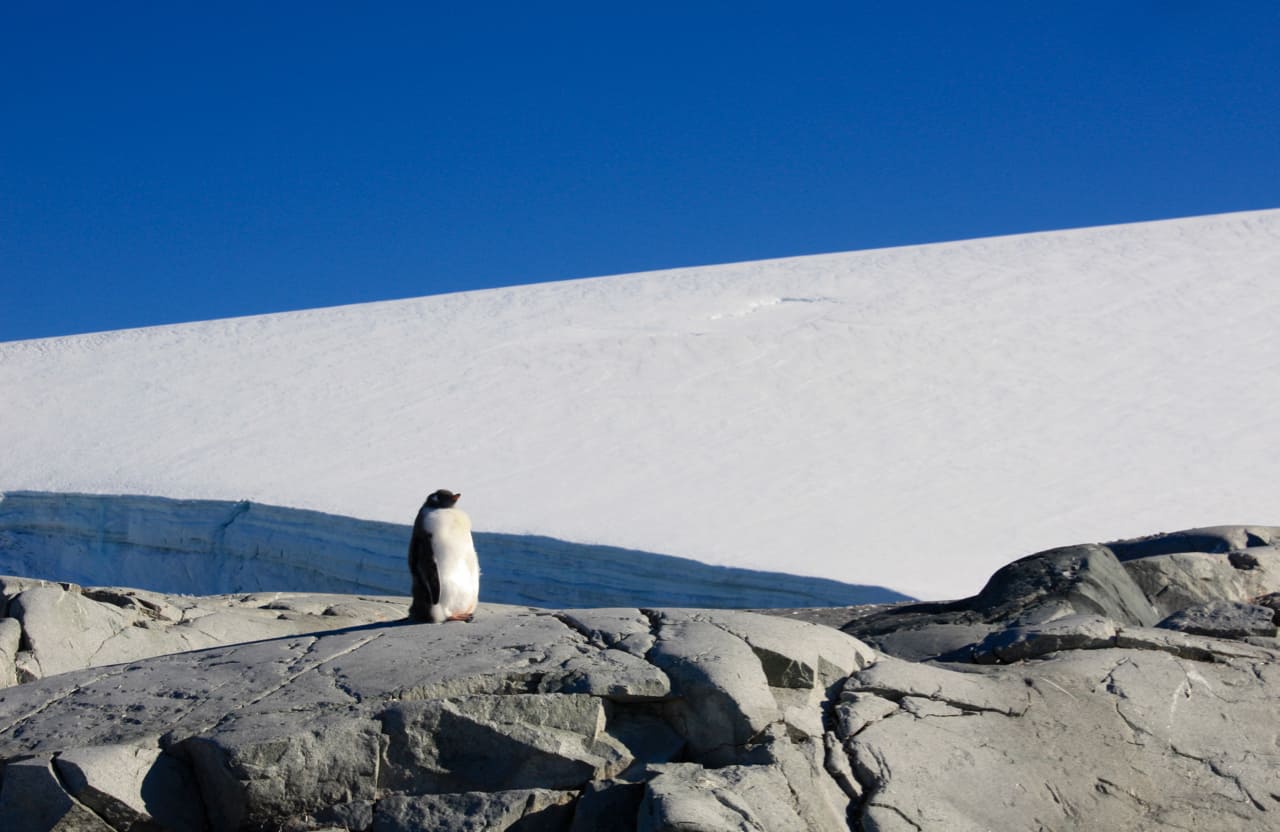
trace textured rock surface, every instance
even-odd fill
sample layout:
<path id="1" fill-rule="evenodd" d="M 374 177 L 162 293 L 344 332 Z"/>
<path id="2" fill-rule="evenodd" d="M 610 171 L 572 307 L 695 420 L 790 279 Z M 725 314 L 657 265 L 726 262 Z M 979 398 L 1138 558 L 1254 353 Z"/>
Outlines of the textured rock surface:
<path id="1" fill-rule="evenodd" d="M 11 618 L 0 619 L 0 651 L 28 681 L 0 691 L 0 829 L 570 830 L 689 830 L 1280 829 L 1280 676 L 1274 529 L 1222 526 L 1113 544 L 1065 547 L 1022 559 L 999 571 L 977 597 L 947 603 L 778 611 L 769 616 L 726 610 L 617 608 L 553 611 L 486 605 L 471 624 L 431 625 L 400 622 L 407 601 L 298 595 L 192 599 L 5 579 L 0 590 Z M 146 658 L 161 645 L 186 645 L 184 628 L 241 643 Z M 829 625 L 838 625 L 877 644 L 881 653 Z M 120 664 L 83 666 L 136 651 Z"/>
<path id="2" fill-rule="evenodd" d="M 69 671 L 214 646 L 398 620 L 406 616 L 408 598 L 274 592 L 202 597 L 167 595 L 134 589 L 92 588 L 0 576 L 0 596 L 6 600 L 7 618 L 0 618 L 0 687 Z"/>
<path id="3" fill-rule="evenodd" d="M 601 610 L 570 620 L 568 614 L 500 607 L 484 608 L 473 624 L 430 625 L 385 622 L 195 651 L 58 674 L 0 691 L 0 756 L 41 784 L 40 815 L 127 827 L 173 811 L 147 801 L 148 786 L 162 774 L 171 782 L 195 784 L 189 804 L 212 830 L 276 828 L 288 824 L 345 825 L 355 828 L 567 828 L 574 823 L 578 799 L 590 794 L 599 828 L 634 828 L 650 782 L 676 762 L 683 771 L 730 764 L 781 794 L 806 793 L 812 800 L 788 799 L 791 811 L 809 829 L 844 829 L 850 800 L 825 767 L 825 717 L 844 680 L 875 658 L 867 648 L 837 630 L 727 610 Z M 678 818 L 706 797 L 670 784 L 657 801 Z M 0 817 L 34 815 L 28 792 L 0 794 Z M 600 807 L 629 805 L 630 815 L 602 827 Z M 707 774 L 730 791 L 738 781 Z"/>

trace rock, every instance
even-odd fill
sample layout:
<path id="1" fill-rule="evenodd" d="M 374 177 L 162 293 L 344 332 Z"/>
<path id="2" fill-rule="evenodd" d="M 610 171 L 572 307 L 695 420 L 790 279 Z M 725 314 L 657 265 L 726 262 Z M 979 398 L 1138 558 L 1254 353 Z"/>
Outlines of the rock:
<path id="1" fill-rule="evenodd" d="M 573 821 L 568 832 L 635 832 L 640 808 L 646 790 L 644 783 L 624 780 L 604 780 L 587 784 L 575 807 Z"/>
<path id="2" fill-rule="evenodd" d="M 972 661 L 987 664 L 1000 662 L 1007 663 L 1024 660 L 1063 650 L 1098 649 L 1115 646 L 1119 628 L 1113 620 L 1096 615 L 1075 615 L 1053 620 L 1047 623 L 1022 627 L 1012 627 L 991 634 L 973 649 Z"/>
<path id="3" fill-rule="evenodd" d="M 0 788 L 0 828 L 8 832 L 48 832 L 55 829 L 59 832 L 116 832 L 107 822 L 69 795 L 59 782 L 52 769 L 49 757 L 42 755 L 37 757 L 12 760 L 6 763 Z"/>
<path id="4" fill-rule="evenodd" d="M 1230 560 L 1231 556 L 1197 553 L 1171 554 L 1127 561 L 1124 566 L 1163 617 L 1184 608 L 1217 600 L 1248 602 L 1251 598 L 1280 589 L 1280 552 L 1270 547 L 1259 547 L 1237 555 L 1247 554 L 1254 567 L 1239 570 Z"/>
<path id="5" fill-rule="evenodd" d="M 767 615 L 699 609 L 542 610 L 486 605 L 472 624 L 346 623 L 388 609 L 379 600 L 268 593 L 198 600 L 142 595 L 126 589 L 23 585 L 9 606 L 40 632 L 27 651 L 18 617 L 0 625 L 0 652 L 33 677 L 58 662 L 57 613 L 83 624 L 94 638 L 65 648 L 74 665 L 144 642 L 114 633 L 116 623 L 172 641 L 174 631 L 241 639 L 246 629 L 310 627 L 302 632 L 70 671 L 0 689 L 0 828 L 126 828 L 333 829 L 802 830 L 1276 828 L 1276 748 L 1280 747 L 1280 639 L 1275 638 L 1274 535 L 1264 527 L 1224 527 L 1136 542 L 1059 548 L 1009 564 L 973 599 Z M 888 656 L 834 629 L 803 623 L 804 618 L 836 622 L 875 641 Z M 1212 621 L 1205 636 L 1166 627 Z M 167 771 L 166 794 L 188 795 L 157 803 L 159 777 Z M 179 806 L 202 817 L 165 821 Z"/>
<path id="6" fill-rule="evenodd" d="M 1135 539 L 1109 542 L 1105 545 L 1122 561 L 1180 553 L 1223 553 L 1259 546 L 1267 546 L 1280 541 L 1280 528 L 1259 526 L 1219 526 L 1156 534 Z"/>
<path id="7" fill-rule="evenodd" d="M 1122 628 L 1117 634 L 1115 647 L 1164 652 L 1176 657 L 1199 662 L 1228 662 L 1239 660 L 1263 663 L 1274 661 L 1280 656 L 1280 649 L 1271 649 L 1242 642 L 1189 634 L 1173 630 L 1150 628 Z"/>
<path id="8" fill-rule="evenodd" d="M 392 621 L 405 617 L 409 599 L 360 599 L 329 595 L 278 593 L 197 598 L 171 596 L 131 589 L 93 588 L 2 578 L 4 591 L 12 593 L 7 610 L 31 647 L 20 657 L 10 652 L 16 674 L 28 680 L 88 667 L 108 665 L 166 654 L 281 636 Z M 8 661 L 0 654 L 0 687 L 4 679 Z M 0 653 L 5 649 L 4 630 L 0 630 Z"/>
<path id="9" fill-rule="evenodd" d="M 493 832 L 518 829 L 522 832 L 556 832 L 567 829 L 573 815 L 573 793 L 541 789 L 524 789 L 493 792 L 478 792 L 415 796 L 394 796 L 379 800 L 373 814 L 372 832 L 419 832 L 423 830 L 449 830 L 453 832 Z"/>
<path id="10" fill-rule="evenodd" d="M 861 829 L 1045 829 L 1276 828 L 1271 810 L 1276 779 L 1270 761 L 1278 731 L 1265 712 L 1280 705 L 1276 687 L 1259 685 L 1252 666 L 1189 663 L 1165 653 L 1112 649 L 1063 651 L 1029 665 L 991 666 L 975 674 L 937 667 L 923 680 L 911 664 L 887 659 L 851 679 L 849 689 L 856 692 L 870 683 L 877 696 L 896 698 L 904 706 L 845 738 L 855 773 L 866 796 L 857 819 Z"/>
<path id="11" fill-rule="evenodd" d="M 835 706 L 836 724 L 838 736 L 846 738 L 854 736 L 865 727 L 897 711 L 900 706 L 897 702 L 867 691 L 846 688 L 842 693 L 839 701 Z"/>
<path id="12" fill-rule="evenodd" d="M 668 716 L 678 733 L 685 737 L 694 760 L 716 763 L 734 759 L 739 750 L 782 716 L 778 704 L 769 689 L 768 680 L 755 654 L 746 642 L 708 621 L 696 619 L 683 612 L 661 615 L 656 644 L 649 654 L 649 660 L 666 673 L 677 696 L 668 706 Z"/>
<path id="13" fill-rule="evenodd" d="M 16 664 L 21 638 L 21 625 L 16 619 L 8 618 L 0 618 L 0 689 L 19 683 Z"/>
<path id="14" fill-rule="evenodd" d="M 674 727 L 687 739 L 692 760 L 710 764 L 731 762 L 770 725 L 779 721 L 789 724 L 799 733 L 820 738 L 822 704 L 834 692 L 829 690 L 852 671 L 871 663 L 875 654 L 863 645 L 832 630 L 792 621 L 729 611 L 664 610 L 653 614 L 658 621 L 657 640 L 647 658 L 670 676 L 675 699 L 666 709 Z"/>
<path id="15" fill-rule="evenodd" d="M 838 784 L 839 758 L 830 761 L 823 720 L 845 676 L 874 657 L 865 646 L 832 629 L 741 613 L 682 610 L 569 615 L 516 608 L 484 608 L 473 623 L 441 626 L 398 622 L 236 644 L 59 674 L 0 691 L 0 758 L 56 755 L 88 805 L 127 824 L 154 812 L 146 788 L 162 760 L 183 767 L 195 780 L 208 824 L 213 831 L 315 823 L 393 829 L 464 810 L 516 828 L 567 828 L 575 799 L 587 794 L 582 824 L 612 805 L 638 808 L 650 770 L 689 755 L 733 757 L 734 765 L 770 771 L 765 777 L 817 796 L 794 810 L 813 828 L 829 829 L 847 810 L 849 794 Z M 269 603 L 273 613 L 324 614 L 318 603 L 245 598 L 218 614 L 255 619 Z M 546 806 L 510 802 L 516 794 L 554 797 Z M 109 756 L 119 755 L 118 782 L 105 774 Z M 79 810 L 69 795 L 58 804 L 65 819 Z M 650 639 L 649 660 L 631 650 Z M 134 605 L 90 600 L 128 613 Z M 700 721 L 704 714 L 720 720 L 709 728 Z"/>
<path id="16" fill-rule="evenodd" d="M 1280 624 L 1280 592 L 1273 592 L 1255 598 L 1252 602 L 1258 605 L 1272 610 L 1274 614 L 1272 619 L 1274 623 Z"/>
<path id="17" fill-rule="evenodd" d="M 656 775 L 648 783 L 639 812 L 638 832 L 684 832 L 688 830 L 764 830 L 771 832 L 808 832 L 809 828 L 801 815 L 787 781 L 777 769 L 766 766 L 728 766 L 709 770 L 693 763 L 679 763 L 655 767 Z"/>
<path id="18" fill-rule="evenodd" d="M 851 676 L 845 685 L 842 701 L 859 701 L 850 694 L 873 694 L 882 699 L 898 702 L 905 696 L 913 696 L 945 703 L 967 713 L 993 712 L 1011 716 L 1020 714 L 1026 710 L 1028 699 L 1026 691 L 1003 683 L 997 678 L 977 673 L 963 673 L 933 665 L 912 663 L 887 657 L 874 665 Z"/>
<path id="19" fill-rule="evenodd" d="M 1179 610 L 1160 622 L 1157 627 L 1194 634 L 1222 638 L 1243 638 L 1249 636 L 1263 636 L 1274 637 L 1277 633 L 1273 610 L 1267 607 L 1230 601 L 1213 601 Z"/>
<path id="20" fill-rule="evenodd" d="M 379 787 L 416 794 L 542 788 L 576 790 L 593 780 L 611 779 L 630 765 L 633 758 L 627 747 L 606 732 L 606 715 L 601 698 L 580 694 L 514 694 L 501 696 L 477 695 L 444 700 L 395 703 L 382 712 L 382 730 L 388 740 L 379 776 Z"/>
<path id="21" fill-rule="evenodd" d="M 113 606 L 99 604 L 84 598 L 80 593 L 65 590 L 56 586 L 44 586 L 24 590 L 10 601 L 9 615 L 20 623 L 41 677 L 89 666 L 107 641 L 133 625 L 134 617 Z"/>
<path id="22" fill-rule="evenodd" d="M 129 746 L 100 746 L 65 751 L 53 759 L 53 765 L 65 789 L 75 798 L 116 829 L 145 828 L 156 826 L 167 829 L 198 830 L 205 826 L 203 805 L 197 788 L 188 768 L 172 756 L 155 749 Z"/>
<path id="23" fill-rule="evenodd" d="M 376 792 L 381 738 L 378 724 L 374 720 L 316 712 L 293 715 L 263 713 L 235 714 L 210 731 L 182 742 L 176 750 L 191 760 L 214 832 L 247 828 L 268 828 L 283 818 L 315 813 L 337 804 L 373 799 Z"/>
<path id="24" fill-rule="evenodd" d="M 1095 544 L 1059 548 L 1018 560 L 997 571 L 969 606 L 989 619 L 1022 624 L 1035 624 L 1072 614 L 1090 614 L 1103 616 L 1124 624 L 1151 626 L 1160 618 L 1148 599 L 1109 549 Z"/>

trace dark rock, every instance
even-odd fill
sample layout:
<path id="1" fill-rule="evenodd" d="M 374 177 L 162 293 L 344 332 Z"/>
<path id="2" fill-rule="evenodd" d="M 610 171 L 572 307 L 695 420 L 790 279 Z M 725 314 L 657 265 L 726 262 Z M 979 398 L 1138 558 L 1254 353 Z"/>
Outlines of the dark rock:
<path id="1" fill-rule="evenodd" d="M 969 606 L 991 621 L 1034 624 L 1071 614 L 1091 614 L 1104 616 L 1123 624 L 1150 626 L 1160 619 L 1150 602 L 1109 549 L 1094 543 L 1049 550 L 1014 562 L 997 571 Z"/>
<path id="2" fill-rule="evenodd" d="M 1236 639 L 1252 636 L 1275 637 L 1277 630 L 1273 610 L 1267 607 L 1230 601 L 1216 601 L 1179 610 L 1156 625 L 1161 628 L 1211 637 Z"/>
<path id="3" fill-rule="evenodd" d="M 1252 601 L 1254 603 L 1272 610 L 1275 614 L 1273 618 L 1274 623 L 1280 625 L 1280 592 L 1273 592 L 1260 596 Z"/>
<path id="4" fill-rule="evenodd" d="M 1259 526 L 1220 526 L 1193 529 L 1157 534 L 1129 540 L 1115 541 L 1105 544 L 1122 561 L 1170 554 L 1196 552 L 1203 553 L 1224 553 L 1259 546 L 1267 546 L 1280 539 L 1280 528 Z"/>
<path id="5" fill-rule="evenodd" d="M 1118 629 L 1116 623 L 1110 619 L 1092 615 L 1076 615 L 1054 620 L 1044 624 L 1010 628 L 993 633 L 973 649 L 972 660 L 982 664 L 1017 662 L 1063 650 L 1098 649 L 1115 646 Z"/>
<path id="6" fill-rule="evenodd" d="M 1240 570 L 1252 570 L 1261 567 L 1261 562 L 1257 556 L 1246 551 L 1232 551 L 1227 554 L 1228 561 L 1233 568 Z"/>
<path id="7" fill-rule="evenodd" d="M 576 804 L 573 821 L 569 832 L 635 832 L 640 806 L 646 791 L 644 783 L 619 780 L 604 780 L 588 784 Z"/>

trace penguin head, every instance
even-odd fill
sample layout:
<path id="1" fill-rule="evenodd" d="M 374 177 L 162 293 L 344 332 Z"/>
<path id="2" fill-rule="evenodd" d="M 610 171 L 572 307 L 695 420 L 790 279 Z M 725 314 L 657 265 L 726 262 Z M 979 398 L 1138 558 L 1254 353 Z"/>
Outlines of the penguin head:
<path id="1" fill-rule="evenodd" d="M 461 497 L 461 493 L 453 493 L 445 489 L 439 489 L 428 496 L 425 502 L 426 507 L 431 509 L 446 508 L 451 508 L 457 501 Z"/>

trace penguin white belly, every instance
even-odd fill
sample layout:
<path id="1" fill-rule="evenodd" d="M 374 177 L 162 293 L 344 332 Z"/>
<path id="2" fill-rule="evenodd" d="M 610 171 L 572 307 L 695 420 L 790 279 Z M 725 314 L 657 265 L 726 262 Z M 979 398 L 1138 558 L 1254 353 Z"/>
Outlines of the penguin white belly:
<path id="1" fill-rule="evenodd" d="M 438 509 L 427 513 L 424 519 L 424 529 L 432 535 L 432 549 L 440 585 L 440 595 L 437 603 L 430 608 L 430 619 L 437 623 L 456 617 L 466 617 L 473 614 L 478 602 L 479 577 L 480 571 L 471 533 L 469 517 L 459 509 Z"/>

